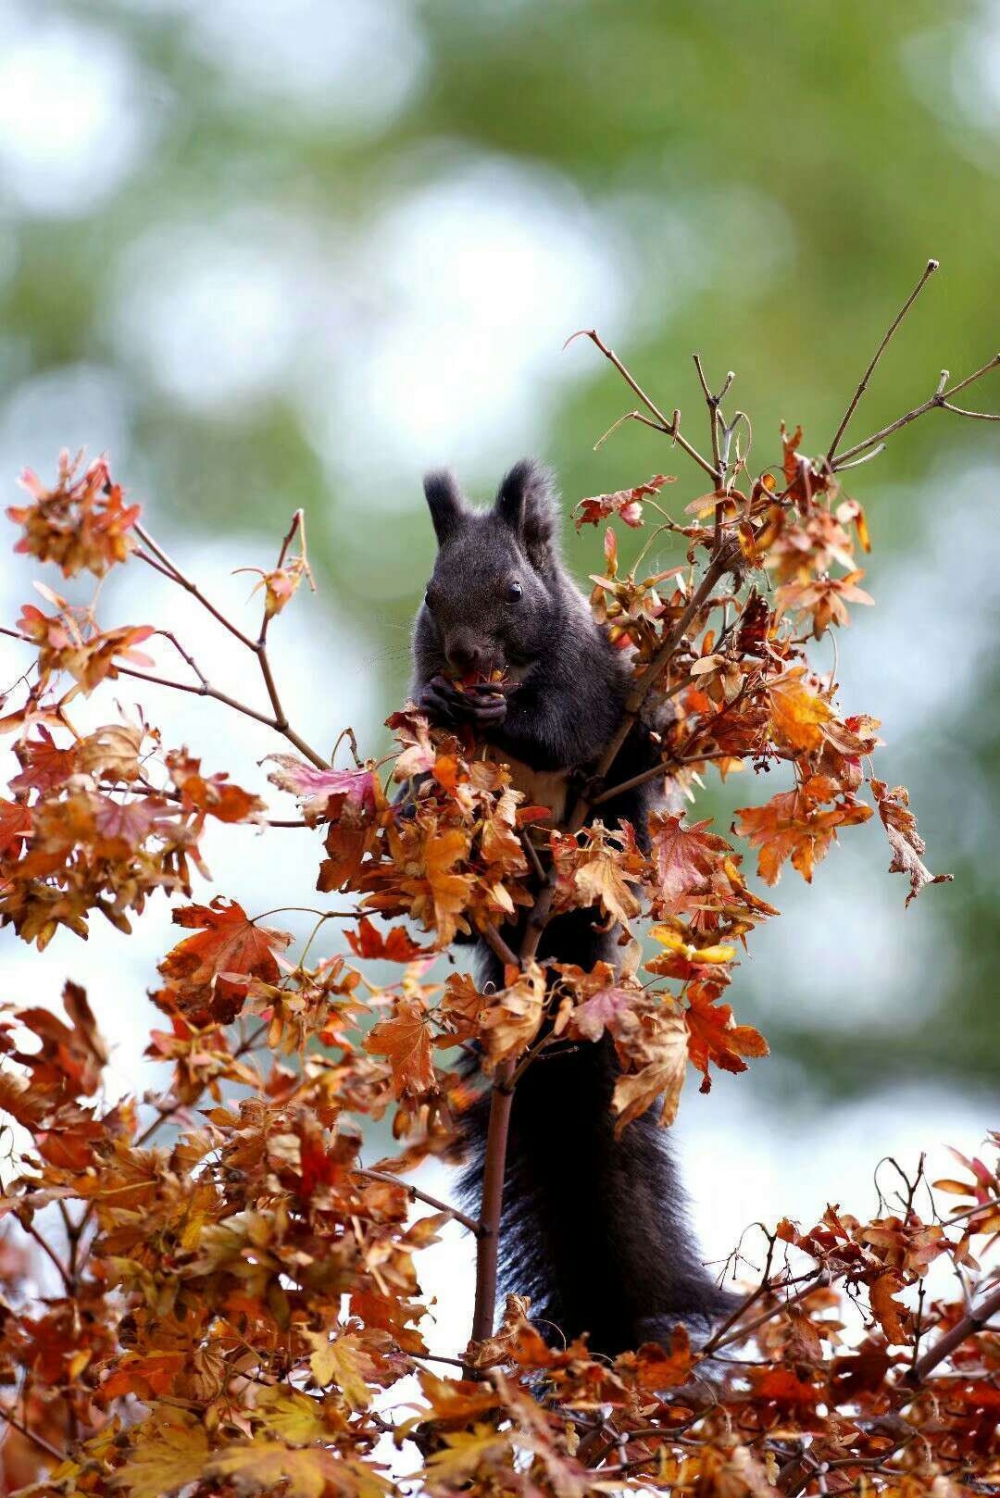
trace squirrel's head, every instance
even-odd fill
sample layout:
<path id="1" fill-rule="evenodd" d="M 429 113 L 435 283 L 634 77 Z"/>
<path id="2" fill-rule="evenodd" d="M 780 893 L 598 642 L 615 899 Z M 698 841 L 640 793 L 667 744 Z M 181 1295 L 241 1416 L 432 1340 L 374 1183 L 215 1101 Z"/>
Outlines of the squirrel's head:
<path id="1" fill-rule="evenodd" d="M 550 473 L 527 459 L 514 466 L 502 480 L 493 508 L 477 511 L 466 504 L 451 472 L 429 473 L 423 483 L 439 547 L 421 614 L 421 630 L 431 635 L 444 664 L 457 673 L 517 670 L 541 655 L 559 612 L 558 504 Z"/>

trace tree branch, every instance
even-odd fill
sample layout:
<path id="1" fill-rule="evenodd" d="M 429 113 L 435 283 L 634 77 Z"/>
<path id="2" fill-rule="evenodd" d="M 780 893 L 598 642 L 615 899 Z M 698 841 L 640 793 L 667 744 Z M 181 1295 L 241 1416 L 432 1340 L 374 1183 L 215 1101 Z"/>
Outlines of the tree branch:
<path id="1" fill-rule="evenodd" d="M 477 1240 L 476 1293 L 471 1337 L 473 1342 L 481 1342 L 491 1335 L 494 1329 L 499 1257 L 499 1242 L 508 1135 L 514 1093 L 512 1085 L 514 1062 L 503 1062 L 497 1070 L 492 1091 L 484 1164 L 479 1236 Z"/>
<path id="2" fill-rule="evenodd" d="M 403 1190 L 414 1200 L 418 1200 L 440 1212 L 448 1214 L 475 1236 L 479 1238 L 481 1231 L 480 1224 L 474 1219 L 457 1208 L 425 1192 L 411 1183 L 388 1172 L 358 1167 L 354 1173 L 368 1178 L 395 1186 Z"/>
<path id="3" fill-rule="evenodd" d="M 19 1421 L 9 1410 L 0 1405 L 0 1417 L 14 1430 L 33 1443 L 59 1463 L 67 1461 L 67 1455 L 51 1444 L 42 1436 Z"/>
<path id="4" fill-rule="evenodd" d="M 929 259 L 919 281 L 905 302 L 881 341 L 858 386 L 839 425 L 827 454 L 827 461 L 833 466 L 836 451 L 842 437 L 867 388 L 870 379 L 880 359 L 892 337 L 932 274 L 939 268 L 939 262 L 934 259 Z"/>
<path id="5" fill-rule="evenodd" d="M 970 411 L 952 404 L 950 398 L 1000 365 L 1000 354 L 996 354 L 985 364 L 961 381 L 946 389 L 942 388 L 948 375 L 947 371 L 942 371 L 942 378 L 935 393 L 926 400 L 872 435 L 848 449 L 830 462 L 831 469 L 836 472 L 852 465 L 849 461 L 882 442 L 885 438 L 935 408 L 948 410 L 955 414 L 981 420 L 1000 420 L 1000 414 Z"/>
<path id="6" fill-rule="evenodd" d="M 614 352 L 602 340 L 595 329 L 580 329 L 566 340 L 565 349 L 576 337 L 585 336 L 591 340 L 602 354 L 611 362 L 629 386 L 656 419 L 657 428 L 673 440 L 714 480 L 716 476 L 716 470 L 680 432 L 680 411 L 675 409 L 670 421 L 654 403 Z"/>
<path id="7" fill-rule="evenodd" d="M 981 1330 L 1000 1309 L 1000 1288 L 996 1290 L 984 1300 L 976 1311 L 968 1314 L 949 1331 L 941 1336 L 934 1345 L 923 1354 L 906 1377 L 906 1382 L 916 1386 L 923 1382 L 935 1367 L 955 1351 L 965 1339 Z"/>

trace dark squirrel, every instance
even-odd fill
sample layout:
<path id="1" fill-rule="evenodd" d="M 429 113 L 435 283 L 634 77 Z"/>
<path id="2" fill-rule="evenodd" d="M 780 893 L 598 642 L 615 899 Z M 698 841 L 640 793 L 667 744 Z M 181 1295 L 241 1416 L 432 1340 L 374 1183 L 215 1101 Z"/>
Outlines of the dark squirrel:
<path id="1" fill-rule="evenodd" d="M 424 487 L 440 549 L 414 631 L 414 698 L 435 725 L 469 724 L 495 757 L 510 764 L 515 785 L 560 817 L 568 796 L 587 779 L 623 717 L 631 667 L 599 626 L 559 554 L 557 498 L 548 472 L 526 460 L 505 475 L 492 510 L 476 511 L 467 506 L 449 472 L 428 474 Z M 664 1335 L 679 1320 L 702 1332 L 730 1303 L 697 1258 L 675 1169 L 652 1112 L 632 1122 L 616 1141 L 610 1103 L 618 1066 L 608 1037 L 527 1067 L 514 1094 L 501 1227 L 502 1288 L 531 1296 L 532 1314 L 543 1330 L 570 1339 L 587 1331 L 592 1349 L 608 1356 Z M 596 930 L 593 911 L 573 911 L 550 921 L 537 955 L 590 968 L 599 960 L 614 961 L 616 933 Z M 602 804 L 598 813 L 608 827 L 628 819 L 641 842 L 657 792 L 652 781 Z M 657 751 L 648 729 L 637 722 L 615 758 L 613 777 L 619 784 L 656 763 Z M 471 1196 L 479 1187 L 489 1100 L 485 1098 L 468 1115 L 467 1136 L 473 1158 L 462 1185 Z M 485 942 L 476 943 L 480 983 L 502 985 L 502 965 Z M 448 674 L 485 679 L 459 690 Z M 502 934 L 516 951 L 519 929 L 507 927 Z"/>

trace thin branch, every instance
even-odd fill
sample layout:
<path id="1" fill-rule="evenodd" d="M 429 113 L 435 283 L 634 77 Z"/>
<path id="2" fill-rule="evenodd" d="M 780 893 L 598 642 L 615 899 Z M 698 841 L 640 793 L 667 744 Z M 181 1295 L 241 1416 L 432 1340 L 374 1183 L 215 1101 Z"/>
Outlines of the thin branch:
<path id="1" fill-rule="evenodd" d="M 169 569 L 166 574 L 177 584 L 187 591 L 226 629 L 251 650 L 256 650 L 255 643 L 219 610 L 181 570 L 144 529 L 138 523 L 133 529 L 148 550 L 163 564 L 158 570 Z M 135 555 L 148 563 L 150 559 L 138 550 Z"/>
<path id="2" fill-rule="evenodd" d="M 867 438 L 848 449 L 829 464 L 835 472 L 849 465 L 850 460 L 862 454 L 908 424 L 934 409 L 946 409 L 954 413 L 975 419 L 998 420 L 1000 416 L 989 413 L 967 411 L 951 404 L 951 397 L 967 387 L 1000 365 L 1000 354 L 996 354 L 985 364 L 961 381 L 945 390 L 940 385 L 928 399 Z"/>
<path id="3" fill-rule="evenodd" d="M 907 299 L 882 339 L 859 384 L 840 423 L 827 454 L 828 461 L 832 467 L 837 448 L 844 433 L 867 388 L 870 379 L 881 357 L 894 334 L 930 277 L 939 268 L 939 262 L 935 259 L 929 259 L 917 284 Z"/>
<path id="4" fill-rule="evenodd" d="M 355 1174 L 395 1186 L 403 1190 L 414 1200 L 418 1200 L 440 1212 L 448 1214 L 475 1236 L 479 1236 L 481 1231 L 480 1224 L 474 1219 L 457 1208 L 425 1192 L 409 1182 L 389 1173 L 365 1168 L 356 1168 Z"/>
<path id="5" fill-rule="evenodd" d="M 543 883 L 547 875 L 537 850 L 527 830 L 522 828 L 519 835 L 522 845 L 536 876 Z"/>
<path id="6" fill-rule="evenodd" d="M 830 1282 L 829 1274 L 824 1270 L 820 1270 L 799 1290 L 749 1322 L 738 1326 L 714 1342 L 714 1348 L 720 1350 L 732 1344 L 744 1341 L 754 1332 L 770 1321 Z"/>
<path id="7" fill-rule="evenodd" d="M 309 746 L 289 725 L 244 703 L 204 681 L 198 684 L 181 682 L 121 665 L 116 662 L 115 669 L 118 674 L 191 694 L 209 697 L 254 720 L 282 734 L 318 769 L 328 769 L 330 763 Z"/>
<path id="8" fill-rule="evenodd" d="M 49 1258 L 59 1272 L 64 1287 L 69 1291 L 71 1283 L 69 1271 L 53 1248 L 46 1242 L 33 1223 L 28 1225 L 22 1224 L 24 1230 L 38 1245 Z"/>
<path id="9" fill-rule="evenodd" d="M 941 1336 L 934 1345 L 923 1354 L 907 1376 L 906 1382 L 915 1385 L 922 1383 L 938 1364 L 955 1351 L 965 1339 L 981 1330 L 1000 1309 L 1000 1288 L 996 1290 L 984 1300 L 977 1310 L 967 1315 L 949 1331 Z"/>
<path id="10" fill-rule="evenodd" d="M 629 386 L 655 418 L 661 431 L 673 440 L 714 480 L 717 474 L 709 460 L 703 457 L 680 433 L 680 411 L 675 409 L 671 420 L 658 408 L 614 352 L 602 340 L 595 329 L 580 329 L 567 339 L 564 348 L 577 337 L 587 336 L 598 349 L 614 366 Z"/>
<path id="11" fill-rule="evenodd" d="M 496 955 L 506 966 L 521 967 L 521 962 L 517 955 L 502 937 L 496 927 L 490 923 L 484 923 L 480 930 L 483 937 Z"/>
<path id="12" fill-rule="evenodd" d="M 44 1451 L 59 1463 L 67 1461 L 67 1455 L 51 1444 L 45 1438 L 22 1423 L 7 1409 L 0 1405 L 0 1417 L 13 1429 Z"/>

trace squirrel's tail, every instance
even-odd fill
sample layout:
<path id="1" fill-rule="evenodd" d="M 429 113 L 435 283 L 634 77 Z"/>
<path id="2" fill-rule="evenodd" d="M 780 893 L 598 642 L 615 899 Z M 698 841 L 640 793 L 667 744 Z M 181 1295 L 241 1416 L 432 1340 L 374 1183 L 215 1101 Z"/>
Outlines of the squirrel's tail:
<path id="1" fill-rule="evenodd" d="M 501 1288 L 531 1296 L 533 1318 L 547 1337 L 573 1338 L 587 1331 L 592 1349 L 609 1356 L 663 1336 L 680 1320 L 700 1334 L 735 1302 L 707 1273 L 696 1251 L 674 1165 L 653 1110 L 633 1120 L 616 1139 L 610 1100 L 619 1068 L 609 1038 L 562 1052 L 558 1045 L 526 1070 L 516 1089 L 512 1107 L 501 1229 Z M 480 1191 L 489 1102 L 486 1096 L 470 1113 L 468 1132 L 473 1157 L 462 1184 L 469 1196 Z"/>

